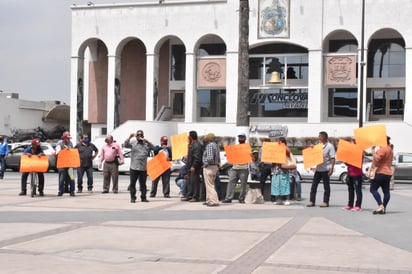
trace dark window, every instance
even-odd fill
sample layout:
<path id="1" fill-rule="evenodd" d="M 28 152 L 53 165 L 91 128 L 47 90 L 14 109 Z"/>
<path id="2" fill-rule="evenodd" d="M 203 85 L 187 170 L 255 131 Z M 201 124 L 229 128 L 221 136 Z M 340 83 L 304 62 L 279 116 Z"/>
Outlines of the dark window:
<path id="1" fill-rule="evenodd" d="M 350 52 L 357 53 L 358 47 L 357 41 L 355 40 L 330 40 L 329 43 L 329 52 L 332 53 L 348 53 Z"/>
<path id="2" fill-rule="evenodd" d="M 171 76 L 170 74 L 171 79 L 169 80 L 185 80 L 185 75 L 186 53 L 185 46 L 183 45 L 172 45 L 171 60 Z"/>
<path id="3" fill-rule="evenodd" d="M 290 90 L 276 89 L 270 90 L 250 90 L 248 99 L 250 112 L 252 117 L 307 117 L 308 99 L 308 94 L 307 89 Z"/>
<path id="4" fill-rule="evenodd" d="M 357 100 L 358 102 L 357 89 L 355 88 L 329 88 L 329 97 L 328 95 L 329 101 L 329 117 L 357 117 Z"/>
<path id="5" fill-rule="evenodd" d="M 405 77 L 405 45 L 403 39 L 374 39 L 370 44 L 368 54 L 368 78 L 377 78 L 400 77 Z"/>
<path id="6" fill-rule="evenodd" d="M 200 117 L 226 117 L 226 90 L 205 90 L 201 89 L 203 90 L 198 90 L 198 108 L 200 111 Z"/>
<path id="7" fill-rule="evenodd" d="M 198 56 L 202 56 L 219 55 L 225 55 L 226 53 L 226 45 L 224 44 L 201 44 L 198 50 Z"/>

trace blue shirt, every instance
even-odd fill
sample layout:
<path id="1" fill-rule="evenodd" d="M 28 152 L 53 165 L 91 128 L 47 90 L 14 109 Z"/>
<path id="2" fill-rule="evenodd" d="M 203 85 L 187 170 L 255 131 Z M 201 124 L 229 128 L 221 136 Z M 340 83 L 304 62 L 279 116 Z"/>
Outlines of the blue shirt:
<path id="1" fill-rule="evenodd" d="M 8 149 L 8 145 L 7 141 L 3 141 L 0 145 L 0 155 L 3 156 L 7 156 L 9 152 Z"/>
<path id="2" fill-rule="evenodd" d="M 24 149 L 23 153 L 26 153 L 36 155 L 42 154 L 44 153 L 40 145 L 38 148 L 37 153 L 33 154 L 32 146 L 30 146 L 28 147 L 25 149 Z"/>

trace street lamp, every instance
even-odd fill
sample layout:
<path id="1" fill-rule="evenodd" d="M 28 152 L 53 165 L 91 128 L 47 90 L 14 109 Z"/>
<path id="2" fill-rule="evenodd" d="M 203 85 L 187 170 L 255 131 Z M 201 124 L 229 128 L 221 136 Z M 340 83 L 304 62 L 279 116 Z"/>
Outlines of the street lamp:
<path id="1" fill-rule="evenodd" d="M 360 129 L 363 125 L 363 99 L 364 73 L 364 68 L 366 64 L 364 60 L 364 37 L 365 17 L 365 0 L 362 0 L 362 7 L 361 14 L 362 12 L 361 27 L 361 43 L 360 72 L 360 87 L 359 102 L 360 100 L 359 107 L 359 127 Z"/>

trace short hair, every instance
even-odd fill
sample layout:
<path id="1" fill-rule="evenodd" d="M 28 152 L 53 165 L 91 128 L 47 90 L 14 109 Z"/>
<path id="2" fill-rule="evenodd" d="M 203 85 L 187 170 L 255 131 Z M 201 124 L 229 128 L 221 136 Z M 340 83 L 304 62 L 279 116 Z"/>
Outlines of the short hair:
<path id="1" fill-rule="evenodd" d="M 285 144 L 287 144 L 286 138 L 284 137 L 280 137 L 279 140 L 279 142 L 281 142 Z"/>
<path id="2" fill-rule="evenodd" d="M 197 140 L 198 138 L 197 132 L 195 131 L 191 131 L 190 130 L 189 135 L 193 140 Z"/>
<path id="3" fill-rule="evenodd" d="M 319 132 L 320 135 L 322 135 L 327 139 L 328 139 L 328 135 L 327 132 L 323 131 Z"/>

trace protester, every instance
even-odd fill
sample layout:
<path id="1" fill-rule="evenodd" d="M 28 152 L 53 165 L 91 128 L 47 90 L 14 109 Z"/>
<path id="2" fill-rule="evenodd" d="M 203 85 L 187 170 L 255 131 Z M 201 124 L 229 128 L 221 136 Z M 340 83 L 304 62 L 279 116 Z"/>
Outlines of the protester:
<path id="1" fill-rule="evenodd" d="M 146 188 L 147 172 L 147 160 L 150 154 L 150 151 L 154 149 L 153 144 L 144 138 L 144 134 L 143 130 L 137 130 L 135 134 L 134 133 L 130 134 L 129 138 L 125 142 L 125 147 L 131 148 L 130 180 L 129 188 L 131 200 L 131 204 L 136 202 L 136 183 L 138 179 L 139 181 L 140 191 L 141 195 L 140 197 L 142 202 L 149 202 L 146 197 L 147 187 Z"/>
<path id="2" fill-rule="evenodd" d="M 373 161 L 370 169 L 376 169 L 375 173 L 374 178 L 371 178 L 370 185 L 370 191 L 376 201 L 378 205 L 377 209 L 373 211 L 373 214 L 385 214 L 390 198 L 390 181 L 392 174 L 392 169 L 391 169 L 393 158 L 393 153 L 392 149 L 390 145 L 390 138 L 388 135 L 387 140 L 387 146 L 381 147 L 373 147 L 372 149 Z M 384 196 L 382 201 L 381 195 L 378 191 L 379 188 L 381 188 Z"/>
<path id="3" fill-rule="evenodd" d="M 38 139 L 33 139 L 31 142 L 31 146 L 30 146 L 25 149 L 24 148 L 23 154 L 28 155 L 29 155 L 30 158 L 32 155 L 44 155 L 44 153 L 41 147 L 40 142 Z M 22 173 L 21 182 L 21 191 L 18 195 L 22 196 L 26 195 L 27 191 L 27 181 L 29 173 L 30 172 L 24 172 Z M 44 196 L 44 173 L 42 172 L 37 172 L 38 178 L 39 179 L 38 184 L 38 188 L 39 196 Z"/>
<path id="4" fill-rule="evenodd" d="M 198 140 L 198 136 L 196 131 L 189 131 L 189 148 L 186 166 L 187 164 L 189 175 L 188 186 L 187 184 L 188 190 L 186 197 L 182 198 L 181 201 L 198 202 L 200 199 L 201 192 L 200 194 L 201 181 L 200 177 L 202 166 L 202 157 L 203 153 L 202 150 L 202 146 Z"/>
<path id="5" fill-rule="evenodd" d="M 114 141 L 112 135 L 107 135 L 105 139 L 105 144 L 102 148 L 99 166 L 101 169 L 103 166 L 103 189 L 102 193 L 104 194 L 109 193 L 110 187 L 110 181 L 112 178 L 113 185 L 112 189 L 114 194 L 118 194 L 118 183 L 119 169 L 118 165 L 124 164 L 124 158 L 121 146 Z"/>
<path id="6" fill-rule="evenodd" d="M 150 197 L 155 197 L 157 192 L 158 184 L 159 180 L 162 179 L 162 186 L 163 196 L 166 198 L 170 198 L 170 185 L 171 169 L 167 169 L 158 177 L 152 181 L 152 185 L 150 195 Z M 172 161 L 172 151 L 170 146 L 168 146 L 168 140 L 167 136 L 162 136 L 160 139 L 160 145 L 157 145 L 154 149 L 154 154 L 156 155 L 159 153 L 163 153 L 166 157 L 168 161 Z"/>
<path id="7" fill-rule="evenodd" d="M 320 204 L 320 207 L 329 207 L 330 191 L 331 193 L 330 186 L 330 176 L 333 174 L 335 162 L 335 150 L 334 146 L 330 143 L 328 139 L 328 134 L 324 131 L 320 131 L 318 137 L 318 138 L 323 147 L 323 162 L 316 166 L 316 170 L 313 179 L 311 187 L 310 196 L 310 201 L 307 205 L 307 207 L 311 207 L 315 206 L 317 189 L 318 185 L 322 179 L 324 187 L 323 203 Z"/>
<path id="8" fill-rule="evenodd" d="M 206 144 L 205 150 L 204 150 L 202 159 L 203 165 L 203 176 L 205 184 L 206 190 L 206 201 L 203 205 L 210 206 L 219 206 L 219 199 L 215 187 L 216 175 L 219 169 L 220 163 L 220 154 L 218 145 L 215 142 L 215 135 L 212 133 L 210 133 L 205 136 L 204 140 L 204 144 Z"/>
<path id="9" fill-rule="evenodd" d="M 78 180 L 77 185 L 78 189 L 78 193 L 82 193 L 83 187 L 83 176 L 86 171 L 87 179 L 87 189 L 90 194 L 93 190 L 93 161 L 98 154 L 98 149 L 94 144 L 90 142 L 90 138 L 87 134 L 83 134 L 81 140 L 80 138 L 80 143 L 74 147 L 78 149 L 80 158 L 80 166 L 77 170 L 77 178 Z"/>
<path id="10" fill-rule="evenodd" d="M 8 149 L 8 143 L 6 139 L 2 136 L 0 136 L 0 179 L 3 179 L 6 168 L 6 161 L 5 161 L 7 157 L 9 152 Z"/>
<path id="11" fill-rule="evenodd" d="M 63 193 L 65 193 L 65 184 L 69 185 L 69 190 L 70 196 L 75 196 L 75 193 L 74 172 L 73 168 L 59 168 L 58 171 L 59 175 L 57 176 L 59 177 L 58 196 L 63 196 Z M 66 134 L 63 134 L 61 138 L 61 142 L 56 146 L 56 154 L 58 158 L 60 153 L 63 149 L 68 149 L 73 148 L 70 140 L 71 136 L 65 133 Z"/>
<path id="12" fill-rule="evenodd" d="M 290 205 L 290 199 L 289 201 L 290 193 L 290 179 L 289 170 L 292 170 L 296 168 L 296 162 L 290 150 L 287 146 L 287 140 L 283 137 L 279 137 L 279 143 L 285 144 L 286 151 L 285 151 L 287 163 L 284 164 L 280 163 L 274 163 L 272 168 L 271 187 L 271 194 L 274 198 L 275 201 L 274 204 L 279 205 L 283 204 L 286 205 Z"/>
<path id="13" fill-rule="evenodd" d="M 238 200 L 239 200 L 239 203 L 245 203 L 246 189 L 249 172 L 248 167 L 248 163 L 243 164 L 234 164 L 229 171 L 229 181 L 227 187 L 226 196 L 222 203 L 231 203 L 234 197 L 235 187 L 239 179 L 241 184 L 241 189 Z M 246 134 L 243 133 L 238 135 L 238 140 L 239 144 L 244 144 L 246 141 Z"/>
<path id="14" fill-rule="evenodd" d="M 361 211 L 362 200 L 363 196 L 362 192 L 363 174 L 362 168 L 354 166 L 350 164 L 346 163 L 348 172 L 348 179 L 347 183 L 348 187 L 348 201 L 347 205 L 343 208 L 344 210 Z M 356 190 L 356 202 L 354 207 L 354 202 L 355 192 Z M 351 143 L 355 143 L 355 139 L 351 139 Z M 362 163 L 363 161 L 363 156 L 362 158 Z"/>

